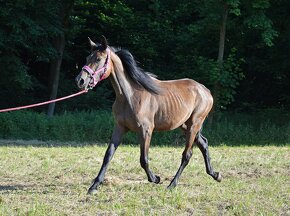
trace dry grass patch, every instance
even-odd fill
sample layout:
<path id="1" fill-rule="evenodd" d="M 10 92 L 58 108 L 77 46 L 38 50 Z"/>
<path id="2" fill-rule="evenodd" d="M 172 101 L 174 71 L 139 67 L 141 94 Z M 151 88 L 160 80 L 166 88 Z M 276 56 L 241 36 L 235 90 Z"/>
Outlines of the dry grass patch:
<path id="1" fill-rule="evenodd" d="M 26 143 L 22 145 L 10 146 L 3 142 L 0 148 L 0 215 L 162 215 L 285 215 L 290 215 L 290 147 L 211 147 L 210 151 L 213 165 L 217 171 L 221 171 L 224 178 L 221 183 L 217 183 L 205 173 L 203 159 L 198 149 L 194 149 L 194 154 L 188 166 L 185 170 L 176 189 L 169 191 L 166 187 L 175 173 L 180 163 L 182 148 L 164 147 L 154 147 L 150 149 L 150 164 L 153 171 L 160 176 L 162 181 L 160 185 L 155 185 L 147 182 L 145 173 L 139 165 L 139 147 L 121 146 L 117 151 L 109 167 L 104 184 L 99 189 L 98 194 L 91 196 L 86 195 L 89 184 L 99 170 L 106 147 L 102 146 L 87 146 L 79 147 L 76 143 L 72 146 L 44 147 L 47 143 L 39 145 L 34 141 L 34 147 Z M 14 143 L 10 140 L 9 145 Z"/>

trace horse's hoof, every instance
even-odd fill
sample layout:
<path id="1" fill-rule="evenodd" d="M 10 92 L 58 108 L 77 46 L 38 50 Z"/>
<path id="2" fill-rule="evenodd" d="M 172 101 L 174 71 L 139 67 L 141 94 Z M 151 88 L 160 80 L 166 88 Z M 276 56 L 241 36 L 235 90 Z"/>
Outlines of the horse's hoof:
<path id="1" fill-rule="evenodd" d="M 89 189 L 87 194 L 89 195 L 93 195 L 97 193 L 97 189 L 93 188 L 91 188 Z"/>
<path id="2" fill-rule="evenodd" d="M 171 190 L 175 188 L 176 187 L 176 183 L 170 183 L 167 187 L 168 190 Z"/>
<path id="3" fill-rule="evenodd" d="M 159 184 L 161 179 L 160 178 L 160 177 L 156 175 L 155 178 L 156 178 L 154 182 L 154 183 Z"/>
<path id="4" fill-rule="evenodd" d="M 217 182 L 221 182 L 222 178 L 222 175 L 218 172 L 216 173 L 217 175 L 215 179 Z"/>
<path id="5" fill-rule="evenodd" d="M 156 175 L 155 175 L 153 179 L 148 178 L 148 181 L 153 183 L 158 184 L 160 183 L 160 177 Z"/>

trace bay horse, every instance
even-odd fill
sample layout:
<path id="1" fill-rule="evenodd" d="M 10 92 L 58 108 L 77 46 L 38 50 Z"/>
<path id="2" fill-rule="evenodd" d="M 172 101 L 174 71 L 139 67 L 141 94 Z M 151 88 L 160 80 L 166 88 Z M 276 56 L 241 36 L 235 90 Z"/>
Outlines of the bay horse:
<path id="1" fill-rule="evenodd" d="M 174 188 L 182 172 L 189 162 L 192 155 L 193 142 L 197 145 L 203 155 L 207 174 L 220 183 L 222 178 L 220 173 L 214 171 L 211 165 L 208 148 L 208 141 L 201 133 L 201 129 L 204 121 L 213 106 L 213 98 L 209 90 L 203 85 L 191 79 L 186 79 L 163 81 L 159 80 L 152 74 L 145 72 L 138 66 L 132 55 L 128 50 L 109 47 L 106 38 L 102 36 L 101 43 L 94 43 L 90 38 L 91 53 L 86 59 L 86 64 L 76 78 L 76 82 L 78 87 L 83 90 L 87 90 L 92 88 L 100 81 L 109 77 L 115 92 L 116 98 L 112 108 L 115 120 L 115 125 L 111 139 L 105 154 L 101 168 L 97 176 L 94 180 L 88 191 L 89 195 L 96 193 L 98 186 L 103 183 L 105 174 L 107 167 L 120 143 L 123 135 L 129 131 L 137 132 L 140 142 L 140 159 L 141 167 L 145 170 L 149 182 L 160 183 L 160 177 L 156 175 L 150 170 L 148 160 L 148 155 L 151 137 L 153 131 L 165 131 L 180 128 L 185 132 L 186 139 L 185 148 L 182 154 L 182 158 L 180 166 L 176 174 L 167 188 Z"/>

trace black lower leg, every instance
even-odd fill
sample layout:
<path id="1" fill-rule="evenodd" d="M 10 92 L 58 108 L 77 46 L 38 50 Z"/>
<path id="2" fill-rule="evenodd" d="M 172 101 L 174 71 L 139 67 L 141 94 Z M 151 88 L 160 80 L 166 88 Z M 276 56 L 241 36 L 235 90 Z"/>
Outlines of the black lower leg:
<path id="1" fill-rule="evenodd" d="M 98 186 L 103 183 L 105 174 L 108 166 L 113 156 L 121 141 L 122 135 L 127 132 L 127 129 L 124 128 L 119 126 L 116 126 L 113 133 L 111 140 L 111 143 L 109 144 L 105 154 L 101 168 L 97 176 L 94 180 L 88 191 L 89 194 L 91 194 L 95 193 Z"/>
<path id="2" fill-rule="evenodd" d="M 89 189 L 89 193 L 90 193 L 94 190 L 96 190 L 99 185 L 103 183 L 105 174 L 106 171 L 109 163 L 113 156 L 115 152 L 117 147 L 112 143 L 110 143 L 107 149 L 104 157 L 102 166 L 97 176 L 94 180 L 92 184 Z"/>
<path id="3" fill-rule="evenodd" d="M 147 125 L 148 126 L 144 126 L 140 132 L 139 136 L 141 145 L 140 146 L 140 162 L 141 166 L 144 170 L 146 173 L 149 182 L 152 182 L 157 184 L 160 183 L 160 177 L 156 175 L 150 170 L 148 161 L 149 149 L 152 133 L 152 128 L 154 127 L 151 127 Z"/>
<path id="4" fill-rule="evenodd" d="M 208 142 L 206 138 L 199 132 L 196 137 L 196 138 L 195 142 L 202 153 L 204 158 L 205 165 L 207 174 L 213 177 L 215 180 L 220 181 L 221 181 L 221 177 L 220 173 L 216 172 L 214 172 L 210 162 L 210 158 L 208 148 Z"/>
<path id="5" fill-rule="evenodd" d="M 192 155 L 192 150 L 189 151 L 191 152 L 184 152 L 182 157 L 181 164 L 176 174 L 169 185 L 168 188 L 169 189 L 176 187 L 178 180 L 184 169 L 188 164 L 190 159 Z"/>
<path id="6" fill-rule="evenodd" d="M 152 182 L 157 184 L 160 183 L 160 177 L 154 174 L 153 173 L 149 168 L 148 160 L 146 156 L 144 156 L 141 152 L 140 161 L 141 167 L 143 168 L 146 173 L 147 177 L 149 182 Z"/>

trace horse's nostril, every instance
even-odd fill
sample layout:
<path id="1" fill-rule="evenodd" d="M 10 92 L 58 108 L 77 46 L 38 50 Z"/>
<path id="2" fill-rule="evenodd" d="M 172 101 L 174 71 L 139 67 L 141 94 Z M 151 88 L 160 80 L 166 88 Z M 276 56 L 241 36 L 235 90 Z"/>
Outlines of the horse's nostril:
<path id="1" fill-rule="evenodd" d="M 79 82 L 79 86 L 83 86 L 84 84 L 84 79 L 80 79 Z"/>

